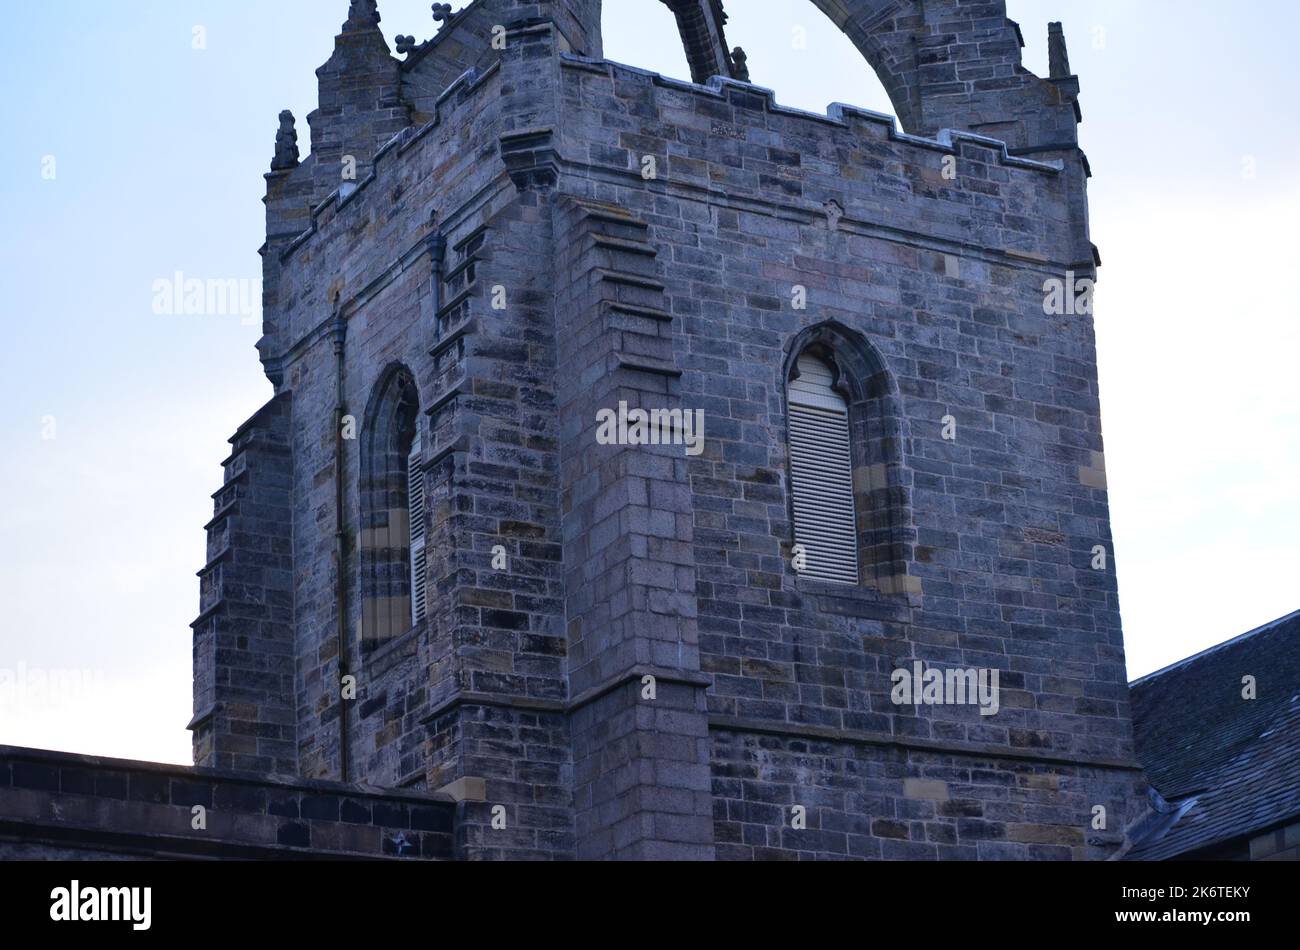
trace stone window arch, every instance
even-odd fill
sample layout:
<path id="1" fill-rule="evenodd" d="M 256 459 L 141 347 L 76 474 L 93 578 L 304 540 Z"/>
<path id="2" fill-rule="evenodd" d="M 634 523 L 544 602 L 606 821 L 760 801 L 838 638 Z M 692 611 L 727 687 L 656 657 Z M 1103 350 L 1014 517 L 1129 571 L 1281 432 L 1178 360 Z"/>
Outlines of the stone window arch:
<path id="1" fill-rule="evenodd" d="M 903 463 L 903 424 L 896 387 L 877 351 L 859 334 L 833 321 L 804 330 L 789 345 L 783 379 L 786 406 L 789 503 L 792 544 L 803 544 L 808 555 L 807 569 L 801 575 L 810 580 L 872 587 L 889 594 L 913 591 L 916 583 L 907 576 L 914 546 L 908 474 Z"/>
<path id="2" fill-rule="evenodd" d="M 420 460 L 423 447 L 420 432 L 419 394 L 412 373 L 402 365 L 389 366 L 377 384 L 366 412 L 361 441 L 359 542 L 361 575 L 361 641 L 365 653 L 407 632 L 424 620 L 426 611 L 426 576 L 424 555 L 424 478 Z"/>

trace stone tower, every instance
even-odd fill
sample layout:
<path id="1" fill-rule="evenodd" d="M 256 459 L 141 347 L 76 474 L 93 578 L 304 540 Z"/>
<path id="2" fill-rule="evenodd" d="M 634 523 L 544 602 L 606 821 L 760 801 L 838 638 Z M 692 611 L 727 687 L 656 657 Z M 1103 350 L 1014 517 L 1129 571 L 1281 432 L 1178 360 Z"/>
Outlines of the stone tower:
<path id="1" fill-rule="evenodd" d="M 825 116 L 788 109 L 746 78 L 762 68 L 727 44 L 722 0 L 673 0 L 694 83 L 602 60 L 599 0 L 476 0 L 458 11 L 438 10 L 435 38 L 384 40 L 375 1 L 354 0 L 320 80 L 309 156 L 300 158 L 293 116 L 284 112 L 267 181 L 263 363 L 277 396 L 237 432 L 212 523 L 195 638 L 195 763 L 427 792 L 484 781 L 485 795 L 457 806 L 456 849 L 461 858 L 1102 858 L 1116 850 L 1139 803 L 1107 501 L 1089 290 L 1098 260 L 1089 235 L 1078 91 L 1058 25 L 1051 28 L 1052 77 L 1041 80 L 1021 67 L 1021 35 L 1000 0 L 815 0 L 879 73 L 899 119 L 836 104 Z M 920 684 L 997 672 L 997 706 L 899 698 L 914 674 Z"/>

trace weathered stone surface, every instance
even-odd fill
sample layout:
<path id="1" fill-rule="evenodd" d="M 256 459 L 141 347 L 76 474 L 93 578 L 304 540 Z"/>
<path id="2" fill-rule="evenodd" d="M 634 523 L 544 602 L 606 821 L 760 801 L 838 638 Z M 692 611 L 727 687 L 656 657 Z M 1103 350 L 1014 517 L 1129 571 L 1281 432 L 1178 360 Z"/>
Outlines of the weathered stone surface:
<path id="1" fill-rule="evenodd" d="M 394 116 L 383 95 L 361 102 L 369 78 L 399 68 L 411 126 L 367 158 L 370 180 L 318 205 L 295 238 L 285 215 L 314 161 L 272 177 L 266 359 L 281 392 L 291 395 L 297 767 L 304 774 L 437 789 L 470 777 L 486 778 L 486 801 L 464 804 L 457 843 L 465 857 L 1102 857 L 1118 841 L 1135 783 L 1114 572 L 1092 570 L 1093 548 L 1110 545 L 1091 317 L 1047 313 L 1045 281 L 1095 277 L 1073 92 L 1020 69 L 1018 34 L 1001 3 L 819 2 L 877 68 L 914 140 L 880 116 L 838 106 L 825 119 L 780 108 L 766 90 L 718 77 L 699 87 L 599 61 L 597 3 L 479 0 L 400 64 L 384 65 L 373 36 L 345 37 L 336 56 L 360 57 L 349 118 L 334 118 L 327 67 L 313 138 L 365 138 Z M 371 656 L 359 651 L 364 595 L 353 546 L 342 572 L 348 615 L 340 644 L 333 559 L 335 354 L 327 326 L 344 320 L 344 403 L 359 419 L 392 365 L 411 371 L 427 421 L 423 460 L 431 548 L 429 620 Z M 858 588 L 810 583 L 792 571 L 783 377 L 793 353 L 814 342 L 835 349 L 862 385 L 863 412 L 888 405 L 879 422 L 856 431 L 866 454 L 855 478 L 867 570 Z M 995 717 L 968 706 L 894 706 L 890 673 L 917 660 L 934 667 L 997 668 L 1003 699 Z M 597 412 L 620 406 L 704 412 L 705 449 L 597 444 Z M 358 524 L 358 444 L 343 442 L 344 525 Z M 337 685 L 341 655 L 360 682 L 358 702 L 344 707 Z M 726 73 L 720 30 L 694 53 Z M 1083 836 L 1095 803 L 1111 810 L 1111 833 Z M 716 5 L 685 6 L 686 20 L 714 23 Z M 790 826 L 793 806 L 809 809 L 806 829 Z M 505 27 L 504 50 L 490 45 L 495 24 Z"/>
<path id="2" fill-rule="evenodd" d="M 268 179 L 264 363 L 279 395 L 237 438 L 229 511 L 214 522 L 203 620 L 195 630 L 199 760 L 409 789 L 484 787 L 456 806 L 455 855 L 469 859 L 1035 859 L 1107 857 L 1138 805 L 1113 559 L 1093 571 L 1094 547 L 1111 548 L 1092 317 L 1048 313 L 1046 282 L 1095 277 L 1073 77 L 1035 78 L 1021 67 L 1017 29 L 998 0 L 815 0 L 866 55 L 895 102 L 906 135 L 889 118 L 839 105 L 822 117 L 780 107 L 766 89 L 729 79 L 717 3 L 669 4 L 700 25 L 695 59 L 715 77 L 700 86 L 601 61 L 597 0 L 476 0 L 399 63 L 372 22 L 349 23 L 321 74 L 311 156 L 294 165 L 285 135 Z M 804 348 L 828 354 L 849 397 L 862 573 L 858 585 L 814 582 L 794 570 L 785 386 Z M 400 570 L 373 584 L 367 564 L 402 565 L 391 531 L 377 562 L 364 493 L 366 436 L 339 439 L 340 417 L 367 425 L 381 386 L 400 366 L 418 389 L 429 615 L 371 650 L 366 611 L 401 601 Z M 919 661 L 930 668 L 997 670 L 1001 707 L 895 705 L 890 675 Z M 342 797 L 267 804 L 283 847 L 321 840 L 357 848 L 367 806 Z M 619 407 L 704 414 L 703 446 L 600 444 L 597 413 Z M 1107 807 L 1110 830 L 1086 833 L 1096 804 Z M 338 180 L 343 155 L 359 159 L 356 181 Z M 399 486 L 384 511 L 405 512 Z"/>

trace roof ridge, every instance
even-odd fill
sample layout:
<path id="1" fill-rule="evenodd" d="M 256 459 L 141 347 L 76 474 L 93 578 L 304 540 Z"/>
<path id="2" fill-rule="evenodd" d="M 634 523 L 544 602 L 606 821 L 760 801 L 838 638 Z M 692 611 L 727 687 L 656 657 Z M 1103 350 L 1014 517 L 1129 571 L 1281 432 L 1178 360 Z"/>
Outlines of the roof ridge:
<path id="1" fill-rule="evenodd" d="M 1158 670 L 1133 680 L 1129 684 L 1130 689 L 1174 670 L 1192 663 L 1256 635 L 1262 633 L 1300 617 L 1300 609 L 1274 620 L 1242 634 L 1209 647 L 1201 651 Z"/>

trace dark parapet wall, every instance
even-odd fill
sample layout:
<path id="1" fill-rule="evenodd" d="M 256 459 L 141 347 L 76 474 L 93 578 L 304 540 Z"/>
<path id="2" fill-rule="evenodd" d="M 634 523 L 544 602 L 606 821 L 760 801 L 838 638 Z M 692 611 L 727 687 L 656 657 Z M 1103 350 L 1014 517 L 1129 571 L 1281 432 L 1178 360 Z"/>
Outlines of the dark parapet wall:
<path id="1" fill-rule="evenodd" d="M 457 804 L 451 796 L 382 792 L 375 789 L 229 770 L 198 769 L 0 746 L 0 860 L 329 860 L 453 860 Z"/>

